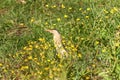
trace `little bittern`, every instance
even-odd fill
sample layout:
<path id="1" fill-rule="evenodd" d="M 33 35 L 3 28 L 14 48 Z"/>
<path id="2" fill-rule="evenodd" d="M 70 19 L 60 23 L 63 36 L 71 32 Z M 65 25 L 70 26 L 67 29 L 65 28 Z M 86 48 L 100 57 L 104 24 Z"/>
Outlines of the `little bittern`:
<path id="1" fill-rule="evenodd" d="M 59 56 L 60 54 L 60 58 L 67 57 L 68 57 L 68 53 L 67 52 L 64 48 L 62 44 L 62 39 L 60 33 L 56 30 L 51 30 L 49 29 L 45 31 L 49 32 L 53 34 L 53 37 L 54 45 L 58 54 Z"/>

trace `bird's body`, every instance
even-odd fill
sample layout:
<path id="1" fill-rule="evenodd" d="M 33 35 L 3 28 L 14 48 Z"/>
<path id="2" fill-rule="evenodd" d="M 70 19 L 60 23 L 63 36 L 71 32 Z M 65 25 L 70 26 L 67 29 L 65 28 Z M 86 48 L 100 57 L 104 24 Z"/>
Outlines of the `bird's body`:
<path id="1" fill-rule="evenodd" d="M 61 59 L 63 57 L 68 57 L 68 53 L 67 52 L 64 48 L 62 44 L 62 39 L 60 33 L 56 30 L 45 30 L 53 34 L 54 45 L 58 54 L 60 54 Z"/>

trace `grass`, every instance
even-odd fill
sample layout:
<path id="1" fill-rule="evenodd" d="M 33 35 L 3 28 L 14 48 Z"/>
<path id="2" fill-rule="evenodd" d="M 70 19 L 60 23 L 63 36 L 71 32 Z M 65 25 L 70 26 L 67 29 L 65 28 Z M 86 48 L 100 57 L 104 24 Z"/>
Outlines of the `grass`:
<path id="1" fill-rule="evenodd" d="M 20 2 L 20 0 L 0 0 L 0 11 L 0 79 L 3 80 L 59 80 L 115 80 L 119 80 L 120 78 L 120 33 L 120 0 L 24 0 L 27 2 Z M 63 39 L 62 41 L 65 48 L 69 53 L 69 57 L 64 60 L 59 59 L 56 55 L 56 51 L 53 44 L 52 35 L 46 32 L 45 33 L 45 29 L 57 29 L 61 34 Z"/>

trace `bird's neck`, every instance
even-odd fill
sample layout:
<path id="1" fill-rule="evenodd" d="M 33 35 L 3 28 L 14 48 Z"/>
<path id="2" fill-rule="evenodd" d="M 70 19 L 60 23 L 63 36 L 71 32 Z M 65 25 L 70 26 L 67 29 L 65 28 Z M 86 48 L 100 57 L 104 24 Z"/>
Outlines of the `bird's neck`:
<path id="1" fill-rule="evenodd" d="M 54 44 L 56 47 L 61 46 L 62 46 L 61 37 L 60 35 L 54 35 Z"/>

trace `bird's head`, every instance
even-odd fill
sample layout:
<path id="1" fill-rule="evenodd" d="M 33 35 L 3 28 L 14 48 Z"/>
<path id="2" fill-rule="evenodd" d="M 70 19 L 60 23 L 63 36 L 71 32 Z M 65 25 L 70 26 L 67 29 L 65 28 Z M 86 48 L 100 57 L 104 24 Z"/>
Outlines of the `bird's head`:
<path id="1" fill-rule="evenodd" d="M 53 30 L 49 29 L 44 30 L 53 34 L 53 39 L 55 43 L 61 43 L 61 36 L 59 32 L 57 30 L 53 29 L 51 29 Z"/>
<path id="2" fill-rule="evenodd" d="M 54 35 L 59 34 L 57 30 L 53 29 L 46 29 L 45 31 L 52 33 Z"/>

